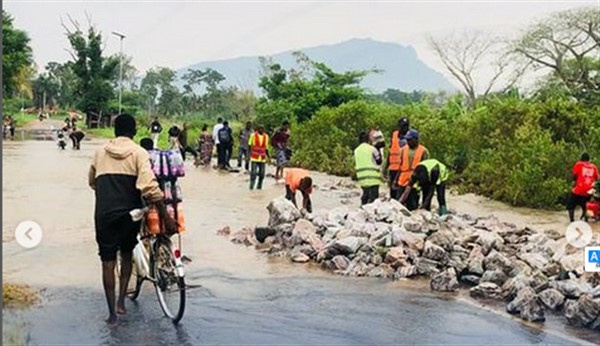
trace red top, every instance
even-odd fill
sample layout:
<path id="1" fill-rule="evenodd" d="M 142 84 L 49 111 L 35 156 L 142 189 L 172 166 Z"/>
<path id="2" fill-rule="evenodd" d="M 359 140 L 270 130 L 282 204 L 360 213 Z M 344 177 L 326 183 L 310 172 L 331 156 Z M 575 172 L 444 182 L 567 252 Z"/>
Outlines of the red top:
<path id="1" fill-rule="evenodd" d="M 593 186 L 595 181 L 599 178 L 599 174 L 598 169 L 593 163 L 584 161 L 578 161 L 573 168 L 572 173 L 576 178 L 576 184 L 572 189 L 572 193 L 581 196 L 587 196 L 589 191 Z"/>

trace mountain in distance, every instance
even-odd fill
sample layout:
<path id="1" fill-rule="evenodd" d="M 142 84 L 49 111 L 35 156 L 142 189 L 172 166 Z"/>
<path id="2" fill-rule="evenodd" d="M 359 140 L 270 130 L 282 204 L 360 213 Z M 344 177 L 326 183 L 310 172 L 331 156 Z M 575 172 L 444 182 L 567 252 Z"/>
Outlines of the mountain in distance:
<path id="1" fill-rule="evenodd" d="M 394 43 L 381 42 L 371 39 L 353 39 L 339 43 L 298 49 L 304 53 L 312 60 L 324 63 L 337 72 L 377 69 L 382 72 L 369 74 L 361 81 L 361 86 L 372 92 L 380 93 L 389 88 L 397 89 L 408 92 L 415 90 L 430 91 L 434 92 L 440 90 L 452 91 L 456 88 L 439 72 L 428 66 L 418 58 L 416 52 L 412 46 L 405 46 Z M 259 56 L 253 56 L 213 61 L 202 62 L 177 70 L 179 78 L 189 69 L 200 69 L 211 68 L 218 71 L 226 77 L 223 86 L 234 86 L 260 93 L 258 83 L 260 76 L 260 69 Z M 286 69 L 297 66 L 291 50 L 269 56 L 272 60 Z M 182 86 L 184 81 L 178 81 Z"/>

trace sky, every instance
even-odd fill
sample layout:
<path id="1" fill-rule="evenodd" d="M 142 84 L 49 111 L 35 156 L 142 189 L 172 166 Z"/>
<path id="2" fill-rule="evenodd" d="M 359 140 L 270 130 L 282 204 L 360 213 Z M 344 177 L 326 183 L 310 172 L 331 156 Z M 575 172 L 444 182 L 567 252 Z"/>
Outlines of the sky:
<path id="1" fill-rule="evenodd" d="M 344 41 L 353 38 L 367 38 L 413 46 L 421 60 L 431 67 L 441 72 L 454 82 L 430 49 L 426 39 L 427 35 L 438 37 L 460 30 L 484 30 L 496 35 L 513 36 L 525 29 L 528 24 L 553 12 L 584 6 L 599 6 L 600 0 L 542 1 L 361 1 L 107 1 L 27 1 L 3 1 L 3 8 L 15 17 L 15 25 L 29 33 L 36 63 L 41 69 L 50 61 L 64 62 L 69 59 L 68 43 L 61 20 L 68 25 L 70 16 L 84 26 L 87 22 L 86 12 L 106 38 L 105 53 L 110 54 L 119 52 L 119 38 L 111 34 L 112 30 L 124 34 L 123 49 L 125 54 L 132 56 L 134 66 L 142 72 L 157 65 L 176 69 L 203 61 L 224 59 L 242 56 L 267 55 L 289 50 Z"/>

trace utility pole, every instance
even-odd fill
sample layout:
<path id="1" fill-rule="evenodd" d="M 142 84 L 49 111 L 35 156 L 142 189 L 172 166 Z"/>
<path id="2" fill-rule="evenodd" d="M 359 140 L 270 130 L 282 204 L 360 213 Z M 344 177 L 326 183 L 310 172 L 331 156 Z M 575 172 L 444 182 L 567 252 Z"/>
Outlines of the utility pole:
<path id="1" fill-rule="evenodd" d="M 123 87 L 122 83 L 123 63 L 123 40 L 126 36 L 122 34 L 114 31 L 112 33 L 120 38 L 120 57 L 119 78 L 119 112 L 117 113 L 121 114 L 122 108 L 122 91 Z"/>

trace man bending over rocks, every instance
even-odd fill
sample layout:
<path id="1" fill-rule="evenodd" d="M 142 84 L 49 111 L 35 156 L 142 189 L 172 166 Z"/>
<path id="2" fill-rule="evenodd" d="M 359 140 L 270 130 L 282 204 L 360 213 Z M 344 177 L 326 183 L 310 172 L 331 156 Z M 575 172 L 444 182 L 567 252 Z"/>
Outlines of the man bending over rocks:
<path id="1" fill-rule="evenodd" d="M 409 183 L 406 187 L 400 199 L 400 203 L 405 203 L 408 198 L 411 191 L 417 183 L 423 192 L 423 200 L 421 208 L 431 211 L 431 203 L 434 193 L 437 192 L 437 198 L 439 207 L 438 212 L 440 216 L 445 215 L 447 212 L 446 200 L 445 199 L 446 182 L 449 174 L 446 166 L 442 163 L 435 159 L 428 159 L 418 164 L 411 176 Z"/>
<path id="2" fill-rule="evenodd" d="M 295 195 L 298 190 L 302 193 L 303 201 L 302 208 L 312 214 L 312 207 L 310 197 L 311 192 L 312 194 L 312 186 L 313 184 L 312 179 L 309 175 L 309 172 L 303 169 L 295 168 L 291 168 L 286 171 L 286 199 L 290 200 L 293 204 L 297 207 Z"/>

